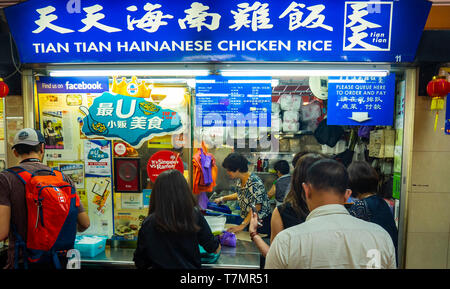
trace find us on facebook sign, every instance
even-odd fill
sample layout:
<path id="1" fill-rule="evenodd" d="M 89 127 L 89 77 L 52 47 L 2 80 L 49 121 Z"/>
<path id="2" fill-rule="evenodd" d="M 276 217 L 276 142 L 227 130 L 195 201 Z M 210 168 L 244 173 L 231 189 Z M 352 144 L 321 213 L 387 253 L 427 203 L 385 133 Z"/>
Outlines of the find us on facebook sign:
<path id="1" fill-rule="evenodd" d="M 359 1 L 331 0 L 261 0 L 257 1 L 237 0 L 220 1 L 204 0 L 163 0 L 153 1 L 115 0 L 29 0 L 5 9 L 6 18 L 18 49 L 22 63 L 171 62 L 239 61 L 244 62 L 274 61 L 347 62 L 412 62 L 432 4 L 425 0 Z"/>
<path id="2" fill-rule="evenodd" d="M 359 125 L 372 126 L 378 125 L 385 126 L 389 126 L 393 125 L 395 97 L 395 74 L 392 73 L 385 77 L 329 77 L 328 82 L 328 102 L 327 125 L 348 125 L 355 126 Z"/>
<path id="3" fill-rule="evenodd" d="M 107 77 L 39 77 L 36 82 L 37 88 L 37 93 L 102 93 L 109 90 L 109 83 Z"/>

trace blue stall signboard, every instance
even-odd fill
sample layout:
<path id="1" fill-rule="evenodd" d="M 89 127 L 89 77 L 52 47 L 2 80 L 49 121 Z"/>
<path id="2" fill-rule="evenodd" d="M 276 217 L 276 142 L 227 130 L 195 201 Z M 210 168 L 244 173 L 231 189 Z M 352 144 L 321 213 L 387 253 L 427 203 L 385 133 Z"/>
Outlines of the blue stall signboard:
<path id="1" fill-rule="evenodd" d="M 329 77 L 328 84 L 328 110 L 327 125 L 365 125 L 372 126 L 376 125 L 389 126 L 393 125 L 395 96 L 395 74 L 393 73 L 385 77 Z"/>
<path id="2" fill-rule="evenodd" d="M 271 77 L 233 77 L 210 76 L 206 77 L 196 77 L 196 103 L 195 107 L 196 113 L 196 127 L 211 127 L 215 126 L 226 127 L 270 127 L 271 123 L 271 102 L 272 96 Z"/>
<path id="3" fill-rule="evenodd" d="M 412 62 L 414 58 L 432 3 L 426 0 L 358 1 L 334 0 L 313 0 L 303 1 L 281 0 L 248 1 L 238 0 L 219 1 L 207 0 L 161 0 L 157 1 L 113 0 L 29 0 L 5 9 L 6 17 L 23 63 L 170 62 L 247 61 L 374 62 Z"/>

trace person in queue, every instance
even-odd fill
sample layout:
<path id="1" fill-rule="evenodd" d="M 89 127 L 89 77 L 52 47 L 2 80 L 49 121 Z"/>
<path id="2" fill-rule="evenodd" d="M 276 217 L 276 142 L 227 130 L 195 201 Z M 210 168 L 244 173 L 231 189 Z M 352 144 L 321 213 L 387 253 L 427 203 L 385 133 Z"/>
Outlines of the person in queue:
<path id="1" fill-rule="evenodd" d="M 392 239 L 396 252 L 397 258 L 398 238 L 398 230 L 392 213 L 389 206 L 385 200 L 377 194 L 379 179 L 376 170 L 368 163 L 364 161 L 354 161 L 348 166 L 349 180 L 349 186 L 352 191 L 352 195 L 355 200 L 353 205 L 348 210 L 351 215 L 366 221 L 378 224 L 388 232 Z"/>
<path id="2" fill-rule="evenodd" d="M 23 252 L 19 252 L 19 264 L 15 264 L 15 247 L 18 236 L 23 236 L 25 242 L 28 225 L 27 212 L 27 207 L 25 195 L 26 191 L 24 183 L 14 174 L 7 171 L 0 172 L 0 242 L 8 238 L 9 242 L 7 262 L 5 269 L 24 268 L 24 261 L 22 257 Z M 45 139 L 40 131 L 30 128 L 26 128 L 21 130 L 15 135 L 12 149 L 15 156 L 19 162 L 19 166 L 31 173 L 44 174 L 44 171 L 50 171 L 52 169 L 42 163 L 45 153 Z M 90 220 L 88 215 L 80 201 L 78 209 L 77 221 L 76 225 L 79 232 L 85 231 L 90 225 Z M 53 269 L 53 264 L 47 263 L 41 263 L 37 264 L 29 264 L 29 269 Z M 71 186 L 75 187 L 73 182 L 69 177 L 65 176 Z M 68 260 L 62 258 L 63 265 Z"/>
<path id="3" fill-rule="evenodd" d="M 307 169 L 315 162 L 326 157 L 317 153 L 308 153 L 299 158 L 292 177 L 291 186 L 290 190 L 283 203 L 275 208 L 272 214 L 271 223 L 271 231 L 270 242 L 272 243 L 277 234 L 283 230 L 304 222 L 309 211 L 304 198 L 304 193 L 302 185 L 305 179 Z M 252 240 L 258 248 L 262 256 L 265 258 L 269 249 L 269 245 L 257 234 L 258 219 L 257 214 L 253 213 L 249 229 L 250 235 Z"/>
<path id="4" fill-rule="evenodd" d="M 209 226 L 196 204 L 194 197 L 184 176 L 178 170 L 168 170 L 161 173 L 157 178 L 153 186 L 149 207 L 149 214 L 143 222 L 138 234 L 137 246 L 133 259 L 137 268 L 142 269 L 152 268 L 157 269 L 201 269 L 200 245 L 209 253 L 220 253 L 221 247 L 218 238 L 213 235 Z"/>
<path id="5" fill-rule="evenodd" d="M 386 268 L 391 269 L 396 268 L 395 249 L 388 233 L 379 225 L 361 220 L 350 215 L 344 205 L 352 191 L 348 189 L 349 181 L 348 174 L 345 166 L 334 160 L 324 159 L 315 162 L 308 168 L 305 181 L 302 185 L 305 195 L 305 199 L 310 212 L 305 222 L 284 230 L 277 235 L 267 254 L 265 266 L 266 269 L 301 269 L 306 268 L 317 269 L 321 268 L 338 269 Z"/>
<path id="6" fill-rule="evenodd" d="M 276 172 L 278 178 L 276 180 L 269 191 L 268 194 L 269 199 L 275 196 L 276 206 L 281 205 L 286 195 L 290 188 L 291 176 L 289 173 L 290 171 L 289 163 L 285 160 L 278 160 L 274 165 L 274 169 Z"/>
<path id="7" fill-rule="evenodd" d="M 236 181 L 235 193 L 215 199 L 214 202 L 219 203 L 232 200 L 238 200 L 240 210 L 240 215 L 244 220 L 240 225 L 234 226 L 227 230 L 234 233 L 245 230 L 250 223 L 251 215 L 251 207 L 254 206 L 262 222 L 262 227 L 258 228 L 259 233 L 270 235 L 270 227 L 271 209 L 270 209 L 268 196 L 266 192 L 264 184 L 260 178 L 255 174 L 248 171 L 248 160 L 243 155 L 234 152 L 228 155 L 224 160 L 221 166 L 226 169 L 227 175 L 232 179 Z"/>

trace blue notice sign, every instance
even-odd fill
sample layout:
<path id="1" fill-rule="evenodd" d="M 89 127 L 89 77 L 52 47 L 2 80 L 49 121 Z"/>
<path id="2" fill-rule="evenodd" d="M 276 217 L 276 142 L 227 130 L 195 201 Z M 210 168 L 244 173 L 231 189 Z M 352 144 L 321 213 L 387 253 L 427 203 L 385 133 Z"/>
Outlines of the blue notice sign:
<path id="1" fill-rule="evenodd" d="M 393 125 L 395 96 L 395 74 L 393 73 L 385 77 L 329 77 L 328 88 L 328 108 L 327 125 L 365 125 L 372 126 L 376 125 L 389 126 Z"/>
<path id="2" fill-rule="evenodd" d="M 196 77 L 196 127 L 211 127 L 215 126 L 226 127 L 270 127 L 271 123 L 271 102 L 272 96 L 271 77 L 232 77 L 210 76 L 206 77 Z"/>

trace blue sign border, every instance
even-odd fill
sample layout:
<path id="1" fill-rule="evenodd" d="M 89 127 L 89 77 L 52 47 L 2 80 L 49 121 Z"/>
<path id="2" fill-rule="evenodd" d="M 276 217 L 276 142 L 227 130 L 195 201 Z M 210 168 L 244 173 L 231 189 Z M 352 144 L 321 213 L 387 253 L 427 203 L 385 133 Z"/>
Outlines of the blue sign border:
<path id="1" fill-rule="evenodd" d="M 334 0 L 313 0 L 297 2 L 290 0 L 278 0 L 250 1 L 247 8 L 243 7 L 244 0 L 213 1 L 209 0 L 158 0 L 159 6 L 146 7 L 144 1 L 118 0 L 82 0 L 79 9 L 67 5 L 72 1 L 62 0 L 30 0 L 5 9 L 7 20 L 18 49 L 22 63 L 91 63 L 102 62 L 112 63 L 135 62 L 248 62 L 277 61 L 288 62 L 412 62 L 432 4 L 426 0 L 356 1 Z M 364 42 L 351 29 L 364 24 Z M 363 9 L 369 13 L 357 21 L 350 20 Z M 193 9 L 195 3 L 202 3 L 203 9 Z M 366 8 L 361 9 L 360 4 L 368 4 Z M 156 21 L 158 25 L 148 26 Z M 246 20 L 240 22 L 235 19 Z"/>

